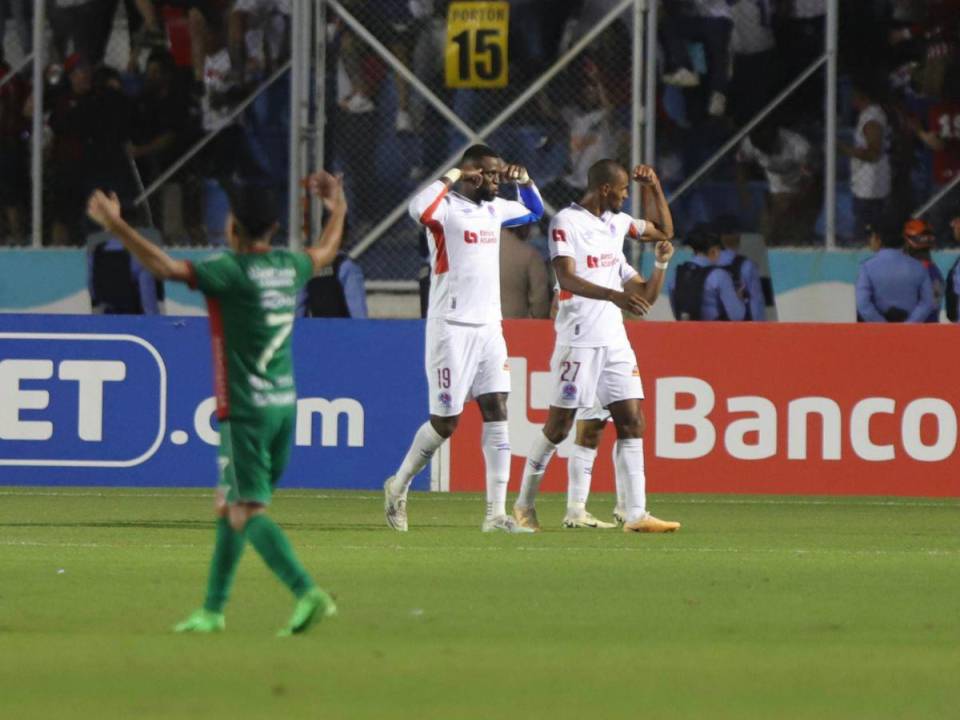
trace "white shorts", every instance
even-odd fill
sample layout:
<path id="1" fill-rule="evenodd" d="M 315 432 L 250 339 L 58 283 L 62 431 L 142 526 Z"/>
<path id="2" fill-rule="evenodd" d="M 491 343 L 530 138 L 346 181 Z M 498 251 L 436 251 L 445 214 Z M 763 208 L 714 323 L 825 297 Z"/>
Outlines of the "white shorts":
<path id="1" fill-rule="evenodd" d="M 468 400 L 490 393 L 509 393 L 511 387 L 507 351 L 500 322 L 478 325 L 463 324 L 437 319 L 426 321 L 426 370 L 429 392 L 430 415 L 446 417 L 460 415 Z"/>
<path id="2" fill-rule="evenodd" d="M 644 394 L 635 355 L 630 345 L 620 345 L 608 347 L 576 347 L 557 345 L 551 360 L 551 379 L 554 389 L 551 405 L 563 408 L 590 408 L 596 404 L 604 408 L 615 402 L 630 399 L 642 399 Z"/>
<path id="3" fill-rule="evenodd" d="M 576 420 L 593 421 L 599 420 L 605 422 L 612 420 L 612 414 L 597 401 L 594 405 L 588 408 L 578 408 L 576 416 Z"/>

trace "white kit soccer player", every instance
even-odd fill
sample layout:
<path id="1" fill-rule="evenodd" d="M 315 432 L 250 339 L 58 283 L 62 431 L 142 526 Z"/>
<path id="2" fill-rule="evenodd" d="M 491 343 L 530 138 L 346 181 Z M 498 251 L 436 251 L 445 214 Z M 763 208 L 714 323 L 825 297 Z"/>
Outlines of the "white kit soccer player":
<path id="1" fill-rule="evenodd" d="M 547 423 L 534 442 L 525 465 L 521 491 L 514 508 L 514 517 L 524 528 L 539 529 L 534 503 L 542 476 L 559 443 L 568 435 L 578 409 L 599 405 L 610 410 L 617 429 L 616 463 L 626 490 L 626 530 L 644 532 L 676 531 L 680 524 L 661 521 L 646 512 L 643 440 L 644 421 L 640 402 L 643 390 L 636 358 L 627 338 L 621 310 L 644 314 L 660 293 L 668 262 L 672 255 L 672 218 L 657 177 L 651 168 L 639 165 L 633 172 L 633 179 L 640 184 L 647 216 L 656 214 L 660 226 L 651 220 L 635 219 L 620 210 L 628 193 L 630 177 L 620 163 L 603 159 L 591 166 L 587 190 L 582 200 L 559 212 L 551 222 L 549 237 L 550 252 L 560 288 L 559 309 L 556 320 L 556 346 L 551 361 L 553 396 Z M 598 521 L 585 510 L 593 458 L 573 457 L 568 464 L 569 477 L 568 508 L 562 525 L 569 527 L 613 527 Z M 643 279 L 627 262 L 622 249 L 625 237 L 657 242 L 655 270 L 649 281 Z"/>
<path id="2" fill-rule="evenodd" d="M 453 433 L 466 401 L 476 398 L 483 420 L 482 446 L 486 469 L 486 516 L 482 526 L 483 531 L 528 532 L 507 515 L 505 506 L 511 456 L 506 409 L 510 383 L 507 351 L 501 328 L 500 279 L 500 228 L 538 221 L 544 209 L 538 191 L 522 167 L 504 164 L 493 150 L 479 144 L 467 149 L 459 166 L 415 195 L 409 206 L 410 215 L 425 227 L 431 255 L 431 283 L 426 328 L 426 369 L 429 392 L 430 419 L 418 429 L 411 446 L 396 473 L 384 485 L 386 522 L 392 529 L 407 531 L 407 492 L 414 476 L 425 467 L 441 444 Z M 517 183 L 520 202 L 496 197 L 501 178 Z"/>

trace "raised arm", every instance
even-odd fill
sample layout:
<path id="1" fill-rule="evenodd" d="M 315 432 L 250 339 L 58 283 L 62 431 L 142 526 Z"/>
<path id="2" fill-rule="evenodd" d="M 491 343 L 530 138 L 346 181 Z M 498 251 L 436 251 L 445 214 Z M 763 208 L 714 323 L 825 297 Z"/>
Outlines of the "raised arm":
<path id="1" fill-rule="evenodd" d="M 634 168 L 633 178 L 640 186 L 643 209 L 645 214 L 643 230 L 635 239 L 658 242 L 672 240 L 674 233 L 674 226 L 671 212 L 658 177 L 652 167 L 641 165 Z"/>
<path id="2" fill-rule="evenodd" d="M 342 175 L 332 176 L 328 173 L 322 171 L 311 176 L 308 180 L 308 185 L 312 193 L 321 199 L 329 214 L 327 221 L 315 244 L 305 249 L 316 271 L 332 263 L 336 256 L 341 244 L 347 210 L 347 203 L 344 192 Z"/>
<path id="3" fill-rule="evenodd" d="M 501 222 L 503 227 L 515 227 L 538 221 L 542 217 L 544 210 L 543 202 L 538 189 L 523 166 L 517 165 L 506 165 L 501 174 L 502 180 L 517 183 L 520 201 L 498 200 L 501 210 Z"/>
<path id="4" fill-rule="evenodd" d="M 654 269 L 649 279 L 643 279 L 641 275 L 636 275 L 624 284 L 624 290 L 629 293 L 639 293 L 650 305 L 654 304 L 660 295 L 665 281 L 668 265 L 675 252 L 673 245 L 667 241 L 659 241 L 655 248 L 655 260 Z"/>
<path id="5" fill-rule="evenodd" d="M 89 198 L 87 206 L 87 215 L 107 232 L 116 237 L 144 268 L 154 276 L 162 280 L 171 280 L 187 283 L 190 277 L 190 267 L 188 262 L 174 259 L 159 247 L 142 236 L 122 218 L 120 202 L 115 193 L 108 195 L 97 189 Z"/>

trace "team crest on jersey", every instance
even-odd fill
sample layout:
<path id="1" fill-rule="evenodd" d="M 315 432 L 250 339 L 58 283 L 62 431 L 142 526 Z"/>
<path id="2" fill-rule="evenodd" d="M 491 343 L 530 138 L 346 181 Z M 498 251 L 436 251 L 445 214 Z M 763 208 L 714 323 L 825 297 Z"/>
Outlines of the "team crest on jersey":
<path id="1" fill-rule="evenodd" d="M 487 206 L 488 213 L 492 216 L 495 216 L 495 210 L 494 206 L 491 204 Z"/>
<path id="2" fill-rule="evenodd" d="M 566 383 L 561 387 L 562 397 L 566 400 L 572 400 L 576 398 L 577 394 L 577 388 L 575 384 L 571 383 Z"/>
<path id="3" fill-rule="evenodd" d="M 452 404 L 452 397 L 450 393 L 446 391 L 441 391 L 438 395 L 438 400 L 441 406 L 449 408 Z"/>
<path id="4" fill-rule="evenodd" d="M 632 376 L 639 377 L 640 375 L 638 366 L 635 365 L 632 372 Z"/>
<path id="5" fill-rule="evenodd" d="M 503 368 L 503 369 L 505 372 L 509 372 L 510 368 L 509 361 L 505 361 Z"/>
<path id="6" fill-rule="evenodd" d="M 608 225 L 611 235 L 615 235 L 616 233 L 616 226 L 613 222 Z"/>

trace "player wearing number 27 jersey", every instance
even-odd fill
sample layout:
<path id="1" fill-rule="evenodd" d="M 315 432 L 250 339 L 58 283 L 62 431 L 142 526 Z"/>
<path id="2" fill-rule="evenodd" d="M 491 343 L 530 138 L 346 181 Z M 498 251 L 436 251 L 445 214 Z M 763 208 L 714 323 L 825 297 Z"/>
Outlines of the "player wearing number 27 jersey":
<path id="1" fill-rule="evenodd" d="M 610 411 L 617 429 L 617 465 L 626 480 L 628 499 L 626 531 L 672 531 L 680 525 L 659 520 L 646 513 L 642 439 L 644 422 L 640 402 L 644 396 L 637 361 L 626 334 L 621 310 L 644 314 L 659 295 L 668 261 L 672 255 L 672 216 L 653 168 L 638 166 L 631 175 L 639 185 L 646 213 L 658 216 L 658 223 L 648 219 L 636 220 L 620 210 L 628 192 L 630 177 L 624 167 L 611 160 L 600 160 L 589 169 L 587 191 L 581 200 L 558 213 L 550 226 L 550 252 L 561 290 L 556 325 L 556 344 L 550 367 L 553 394 L 547 423 L 529 451 L 520 493 L 514 508 L 514 518 L 525 527 L 540 529 L 534 506 L 539 483 L 556 448 L 571 430 L 577 410 L 598 404 Z M 590 472 L 572 472 L 583 465 L 571 457 L 567 513 L 562 524 L 567 527 L 612 527 L 586 513 L 586 498 L 589 491 Z M 629 266 L 622 251 L 624 237 L 657 241 L 655 272 L 648 282 Z"/>
<path id="2" fill-rule="evenodd" d="M 454 430 L 467 399 L 476 398 L 484 421 L 483 442 L 487 484 L 487 513 L 482 529 L 515 532 L 519 529 L 506 513 L 505 504 L 511 454 L 507 429 L 506 400 L 510 387 L 507 351 L 501 328 L 500 279 L 500 231 L 503 226 L 514 226 L 536 221 L 544 211 L 538 191 L 522 167 L 504 164 L 492 149 L 479 144 L 468 149 L 459 166 L 418 193 L 409 204 L 410 216 L 425 228 L 431 253 L 431 280 L 425 351 L 429 398 L 430 420 L 421 426 L 397 472 L 385 482 L 385 517 L 390 528 L 407 531 L 406 498 L 410 483 Z M 517 183 L 521 203 L 496 197 L 501 179 Z"/>
<path id="3" fill-rule="evenodd" d="M 335 613 L 333 598 L 317 587 L 297 558 L 283 531 L 265 514 L 273 492 L 288 462 L 295 419 L 296 400 L 291 342 L 297 294 L 315 272 L 333 261 L 341 240 L 346 207 L 341 180 L 322 173 L 310 178 L 311 190 L 321 198 L 331 215 L 318 243 L 303 253 L 273 249 L 270 241 L 277 228 L 277 209 L 271 195 L 262 188 L 247 186 L 231 188 L 231 212 L 225 229 L 231 252 L 195 264 L 173 258 L 141 236 L 122 219 L 118 199 L 98 191 L 89 199 L 88 215 L 116 237 L 152 273 L 160 279 L 182 281 L 203 292 L 208 302 L 213 350 L 214 379 L 220 433 L 216 539 L 204 606 L 175 627 L 176 632 L 209 633 L 225 629 L 224 609 L 236 569 L 247 540 L 297 599 L 293 615 L 281 635 L 303 632 L 315 618 Z"/>

